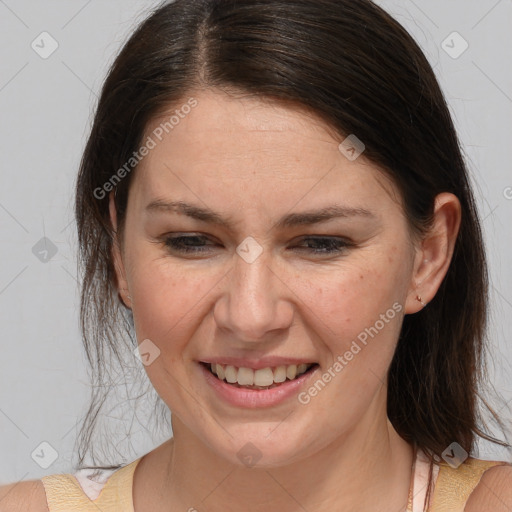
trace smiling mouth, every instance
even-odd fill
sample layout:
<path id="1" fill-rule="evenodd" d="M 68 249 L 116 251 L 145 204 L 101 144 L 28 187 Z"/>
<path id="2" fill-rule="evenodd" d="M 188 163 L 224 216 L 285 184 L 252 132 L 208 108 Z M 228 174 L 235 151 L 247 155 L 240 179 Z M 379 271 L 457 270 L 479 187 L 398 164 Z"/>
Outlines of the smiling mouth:
<path id="1" fill-rule="evenodd" d="M 199 363 L 204 366 L 210 373 L 223 382 L 238 388 L 261 390 L 273 389 L 288 381 L 294 380 L 315 370 L 319 365 L 316 363 L 271 367 L 255 370 L 248 368 L 238 368 L 231 365 L 225 365 L 203 362 Z"/>

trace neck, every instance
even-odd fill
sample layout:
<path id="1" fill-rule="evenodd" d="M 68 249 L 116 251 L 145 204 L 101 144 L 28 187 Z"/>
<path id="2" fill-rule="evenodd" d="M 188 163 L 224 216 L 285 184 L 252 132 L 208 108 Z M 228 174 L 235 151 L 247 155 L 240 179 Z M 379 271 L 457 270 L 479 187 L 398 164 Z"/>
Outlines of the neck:
<path id="1" fill-rule="evenodd" d="M 411 474 L 413 448 L 399 437 L 387 418 L 385 406 L 350 431 L 340 436 L 322 450 L 298 462 L 271 468 L 249 468 L 234 464 L 214 452 L 177 419 L 173 418 L 173 439 L 166 443 L 161 466 L 160 477 L 157 491 L 164 499 L 161 511 L 206 509 L 210 512 L 225 512 L 229 510 L 243 510 L 249 512 L 290 512 L 300 510 L 314 510 L 318 512 L 341 510 L 345 512 L 368 510 L 390 511 L 394 512 L 406 510 Z"/>

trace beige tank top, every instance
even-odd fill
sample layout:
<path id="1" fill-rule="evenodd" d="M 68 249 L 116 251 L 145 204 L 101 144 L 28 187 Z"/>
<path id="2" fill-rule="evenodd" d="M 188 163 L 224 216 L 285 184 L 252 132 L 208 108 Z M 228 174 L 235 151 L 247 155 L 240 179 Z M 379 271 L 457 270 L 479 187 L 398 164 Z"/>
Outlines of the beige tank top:
<path id="1" fill-rule="evenodd" d="M 120 512 L 134 512 L 133 499 L 133 474 L 142 457 L 125 466 L 115 471 L 94 472 L 94 470 L 81 470 L 73 474 L 53 474 L 42 478 L 46 494 L 49 512 Z M 428 512 L 463 512 L 466 502 L 486 470 L 497 465 L 507 465 L 502 461 L 486 461 L 473 458 L 469 458 L 455 470 L 443 462 L 440 466 L 434 466 L 434 489 L 432 501 Z M 414 495 L 412 512 L 422 512 L 428 480 L 429 466 L 428 460 L 422 451 L 418 450 L 413 481 L 413 491 Z"/>

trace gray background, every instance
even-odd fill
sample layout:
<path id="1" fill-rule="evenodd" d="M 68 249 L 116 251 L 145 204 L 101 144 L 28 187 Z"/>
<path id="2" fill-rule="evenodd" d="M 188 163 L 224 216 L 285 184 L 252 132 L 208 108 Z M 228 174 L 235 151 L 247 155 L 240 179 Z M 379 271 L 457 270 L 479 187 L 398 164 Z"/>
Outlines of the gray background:
<path id="1" fill-rule="evenodd" d="M 36 478 L 53 473 L 68 472 L 75 458 L 73 449 L 78 425 L 87 409 L 88 379 L 78 328 L 78 291 L 76 277 L 76 238 L 73 220 L 73 185 L 98 93 L 105 73 L 126 37 L 156 3 L 151 1 L 119 0 L 98 1 L 0 0 L 0 236 L 0 303 L 2 348 L 0 366 L 0 483 Z M 505 400 L 512 400 L 512 348 L 510 342 L 512 322 L 512 285 L 510 224 L 512 219 L 512 136 L 512 2 L 508 0 L 385 0 L 377 2 L 397 18 L 415 37 L 431 61 L 447 97 L 470 167 L 482 216 L 491 269 L 492 292 L 490 380 Z M 148 432 L 147 413 L 133 427 L 126 448 L 120 442 L 125 436 L 118 417 L 111 416 L 113 432 L 110 440 L 128 462 L 162 442 L 168 435 L 154 436 Z M 480 443 L 477 457 L 511 456 L 487 443 Z M 46 30 L 59 45 L 55 52 L 44 59 L 30 46 L 34 40 L 40 52 L 50 50 L 52 40 L 39 35 Z M 50 453 L 53 447 L 58 458 L 45 469 L 35 453 Z M 495 401 L 510 429 L 512 413 Z M 466 40 L 469 48 L 459 56 Z"/>

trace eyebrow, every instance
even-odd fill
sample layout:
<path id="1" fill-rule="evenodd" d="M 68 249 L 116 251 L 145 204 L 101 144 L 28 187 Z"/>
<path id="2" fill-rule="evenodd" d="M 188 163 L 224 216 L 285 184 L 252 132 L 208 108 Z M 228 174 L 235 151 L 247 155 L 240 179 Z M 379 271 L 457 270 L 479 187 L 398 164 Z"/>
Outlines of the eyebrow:
<path id="1" fill-rule="evenodd" d="M 358 207 L 347 207 L 336 205 L 332 205 L 324 208 L 297 213 L 290 213 L 282 217 L 275 226 L 280 229 L 298 226 L 318 224 L 337 218 L 364 217 L 376 219 L 376 215 L 372 212 L 366 209 Z M 207 207 L 201 207 L 181 201 L 165 201 L 157 199 L 151 202 L 146 206 L 145 210 L 151 213 L 159 211 L 179 213 L 200 221 L 217 225 L 230 229 L 233 228 L 234 223 L 231 217 L 225 218 Z"/>

